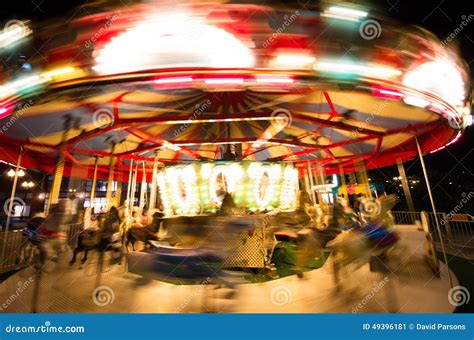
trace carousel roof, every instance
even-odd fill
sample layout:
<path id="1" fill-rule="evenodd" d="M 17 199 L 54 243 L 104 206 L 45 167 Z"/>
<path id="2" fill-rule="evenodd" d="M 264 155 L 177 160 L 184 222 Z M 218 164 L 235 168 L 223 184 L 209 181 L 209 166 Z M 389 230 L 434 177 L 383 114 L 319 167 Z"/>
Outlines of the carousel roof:
<path id="1" fill-rule="evenodd" d="M 89 176 L 96 158 L 99 163 L 99 173 L 107 174 L 111 156 L 116 162 L 118 177 L 127 174 L 131 160 L 152 162 L 156 158 L 163 164 L 224 159 L 231 149 L 235 160 L 288 161 L 297 163 L 320 162 L 330 174 L 342 166 L 348 171 L 354 170 L 354 162 L 365 161 L 368 168 L 388 166 L 398 159 L 409 159 L 416 154 L 415 135 L 419 140 L 424 152 L 434 152 L 460 137 L 470 111 L 468 92 L 469 80 L 465 66 L 459 58 L 422 30 L 403 31 L 381 18 L 369 18 L 381 28 L 377 38 L 367 38 L 362 30 L 364 22 L 332 17 L 329 9 L 305 12 L 277 11 L 265 7 L 215 4 L 211 5 L 188 5 L 175 15 L 154 14 L 149 6 L 139 5 L 126 9 L 109 9 L 74 21 L 64 27 L 42 27 L 33 41 L 33 45 L 43 44 L 42 57 L 31 64 L 29 70 L 12 70 L 0 88 L 0 158 L 14 164 L 19 152 L 23 153 L 22 165 L 51 172 L 60 153 L 66 155 L 66 168 L 70 175 Z"/>

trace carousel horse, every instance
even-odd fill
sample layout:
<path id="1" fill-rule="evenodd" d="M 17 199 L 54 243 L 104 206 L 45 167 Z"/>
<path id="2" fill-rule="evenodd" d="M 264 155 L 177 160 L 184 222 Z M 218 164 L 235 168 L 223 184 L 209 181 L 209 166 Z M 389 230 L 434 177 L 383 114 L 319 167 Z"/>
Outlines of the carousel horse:
<path id="1" fill-rule="evenodd" d="M 66 238 L 66 234 L 61 230 L 65 221 L 68 217 L 66 211 L 64 201 L 61 202 L 52 206 L 49 213 L 46 217 L 42 214 L 35 215 L 28 225 L 28 227 L 24 230 L 23 235 L 27 240 L 27 247 L 32 247 L 37 249 L 39 254 L 38 260 L 34 264 L 35 268 L 38 270 L 42 269 L 48 260 L 52 260 L 53 262 L 57 262 L 59 255 L 62 251 L 63 242 Z"/>
<path id="2" fill-rule="evenodd" d="M 77 245 L 73 251 L 73 256 L 69 264 L 71 267 L 76 261 L 77 255 L 82 252 L 84 253 L 81 262 L 82 266 L 86 263 L 89 251 L 96 250 L 104 252 L 107 251 L 111 251 L 115 253 L 119 253 L 119 257 L 116 263 L 121 264 L 122 254 L 121 248 L 122 247 L 119 229 L 120 220 L 116 209 L 112 207 L 108 214 L 102 214 L 97 217 L 98 225 L 98 229 L 96 230 L 87 229 L 80 232 L 78 236 Z"/>
<path id="3" fill-rule="evenodd" d="M 333 206 L 329 205 L 324 207 L 312 203 L 308 194 L 302 191 L 299 197 L 299 205 L 294 212 L 277 213 L 272 220 L 272 225 L 275 229 L 274 235 L 278 243 L 275 248 L 272 260 L 273 263 L 282 263 L 285 267 L 290 265 L 292 272 L 297 274 L 301 278 L 305 270 L 320 267 L 321 263 L 325 259 L 324 252 L 327 243 L 335 238 L 340 233 L 342 228 L 340 223 L 345 223 L 346 217 L 346 212 L 343 206 L 339 203 Z"/>
<path id="4" fill-rule="evenodd" d="M 153 246 L 146 252 L 132 252 L 128 254 L 129 266 L 134 273 L 153 278 L 161 279 L 172 278 L 180 282 L 188 282 L 192 283 L 212 277 L 214 282 L 220 281 L 226 274 L 221 270 L 225 260 L 235 252 L 237 241 L 244 231 L 254 228 L 256 223 L 256 218 L 251 216 L 225 215 L 227 213 L 235 211 L 231 207 L 226 205 L 229 200 L 223 199 L 224 205 L 219 216 L 208 216 L 180 217 L 165 221 L 169 226 L 171 237 L 176 246 L 171 246 L 161 242 L 150 241 Z"/>
<path id="5" fill-rule="evenodd" d="M 377 205 L 378 214 L 372 214 L 367 224 L 344 231 L 343 231 L 332 240 L 327 243 L 327 247 L 332 253 L 333 257 L 334 271 L 336 282 L 338 282 L 338 273 L 340 268 L 352 263 L 359 267 L 375 258 L 380 259 L 387 260 L 387 252 L 398 245 L 399 237 L 397 233 L 391 228 L 387 213 L 397 202 L 396 196 L 391 195 L 381 199 L 373 204 Z"/>
<path id="6" fill-rule="evenodd" d="M 38 229 L 44 221 L 45 221 L 46 217 L 44 213 L 37 213 L 28 221 L 25 227 L 22 232 L 23 241 L 20 248 L 19 253 L 20 254 L 16 260 L 16 264 L 23 263 L 27 263 L 31 262 L 34 252 L 35 244 L 34 246 L 35 241 L 38 237 Z"/>
<path id="7" fill-rule="evenodd" d="M 125 246 L 128 250 L 129 245 L 131 245 L 134 252 L 135 250 L 135 242 L 139 241 L 145 244 L 145 248 L 151 245 L 150 241 L 159 241 L 158 235 L 157 235 L 160 229 L 160 225 L 163 220 L 163 213 L 159 212 L 154 212 L 152 222 L 143 226 L 143 225 L 138 226 L 134 225 L 126 231 L 125 236 Z"/>

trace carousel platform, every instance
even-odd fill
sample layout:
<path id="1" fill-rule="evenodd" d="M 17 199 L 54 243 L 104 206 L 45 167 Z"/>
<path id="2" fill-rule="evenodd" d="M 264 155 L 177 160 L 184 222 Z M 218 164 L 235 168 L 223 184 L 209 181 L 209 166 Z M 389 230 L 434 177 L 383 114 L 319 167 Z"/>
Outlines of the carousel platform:
<path id="1" fill-rule="evenodd" d="M 368 263 L 359 268 L 347 267 L 342 274 L 340 284 L 336 288 L 333 275 L 331 257 L 322 268 L 307 272 L 301 280 L 296 275 L 261 283 L 239 284 L 232 299 L 224 299 L 228 292 L 223 288 L 217 290 L 212 280 L 193 285 L 175 285 L 154 280 L 148 281 L 126 271 L 126 265 L 107 265 L 97 281 L 95 257 L 92 253 L 87 264 L 81 270 L 78 263 L 71 268 L 68 264 L 71 254 L 67 253 L 56 263 L 50 263 L 41 278 L 37 311 L 43 313 L 195 313 L 212 311 L 246 313 L 385 313 L 389 312 L 412 313 L 451 313 L 455 307 L 448 302 L 449 283 L 447 275 L 447 267 L 441 264 L 441 277 L 436 277 L 423 259 L 425 235 L 411 226 L 399 226 L 403 243 L 409 255 L 404 263 L 387 274 L 371 272 Z M 36 278 L 31 268 L 26 268 L 11 276 L 0 285 L 1 313 L 31 312 L 33 294 Z M 453 274 L 455 286 L 458 281 Z"/>

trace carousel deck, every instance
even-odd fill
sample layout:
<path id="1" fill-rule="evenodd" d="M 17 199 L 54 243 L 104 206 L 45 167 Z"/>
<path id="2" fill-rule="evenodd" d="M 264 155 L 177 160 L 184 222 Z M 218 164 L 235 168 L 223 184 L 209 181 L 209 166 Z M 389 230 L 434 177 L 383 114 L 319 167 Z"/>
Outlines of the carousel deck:
<path id="1" fill-rule="evenodd" d="M 262 283 L 243 284 L 239 285 L 233 300 L 224 300 L 220 298 L 226 294 L 225 290 L 215 290 L 212 282 L 199 285 L 179 286 L 158 281 L 145 281 L 140 277 L 127 273 L 125 265 L 106 266 L 98 284 L 96 280 L 95 257 L 91 254 L 88 265 L 81 269 L 77 263 L 74 267 L 68 267 L 69 253 L 56 264 L 52 264 L 42 276 L 37 310 L 42 313 L 64 313 L 69 312 L 92 313 L 181 313 L 214 311 L 248 313 L 378 313 L 392 312 L 413 313 L 450 313 L 455 309 L 448 301 L 449 283 L 447 277 L 447 267 L 441 266 L 441 278 L 435 277 L 423 259 L 423 248 L 424 234 L 411 227 L 400 227 L 403 242 L 409 250 L 410 256 L 407 264 L 388 276 L 371 272 L 367 264 L 359 268 L 346 268 L 340 287 L 336 289 L 333 278 L 331 260 L 327 261 L 322 268 L 305 273 L 303 280 L 293 276 Z M 0 300 L 3 304 L 2 312 L 31 312 L 34 278 L 32 269 L 27 268 L 13 275 L 0 285 Z M 106 286 L 103 296 L 94 302 L 92 298 L 93 291 L 98 286 Z"/>

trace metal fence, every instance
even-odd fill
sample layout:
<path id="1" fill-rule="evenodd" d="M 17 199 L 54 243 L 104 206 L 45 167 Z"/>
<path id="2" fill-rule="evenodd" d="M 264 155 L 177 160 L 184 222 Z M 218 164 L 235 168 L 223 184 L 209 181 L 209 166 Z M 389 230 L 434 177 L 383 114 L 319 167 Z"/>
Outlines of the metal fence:
<path id="1" fill-rule="evenodd" d="M 429 230 L 435 242 L 440 242 L 439 235 L 437 231 L 437 219 L 438 221 L 443 239 L 447 241 L 447 244 L 455 247 L 470 248 L 474 248 L 474 217 L 468 214 L 447 214 L 442 212 L 435 214 L 432 212 L 425 212 L 425 214 Z M 393 211 L 392 214 L 396 224 L 409 225 L 415 225 L 417 221 L 421 221 L 421 212 Z"/>
<path id="2" fill-rule="evenodd" d="M 398 225 L 415 225 L 417 220 L 421 222 L 421 214 L 420 212 L 400 211 L 392 211 L 392 215 L 394 219 L 394 223 Z"/>
<path id="3" fill-rule="evenodd" d="M 14 231 L 0 232 L 0 274 L 27 266 L 29 263 L 22 255 L 23 250 L 28 241 L 23 235 L 22 230 L 12 230 Z M 65 225 L 62 229 L 66 235 L 66 244 L 71 250 L 77 246 L 78 235 L 82 229 L 82 224 L 71 224 Z M 1 258 L 1 254 L 3 254 L 3 258 Z"/>
<path id="4" fill-rule="evenodd" d="M 14 230 L 16 231 L 0 232 L 0 272 L 2 273 L 21 268 L 22 264 L 19 262 L 21 250 L 26 241 L 23 238 L 22 231 L 18 231 Z"/>

